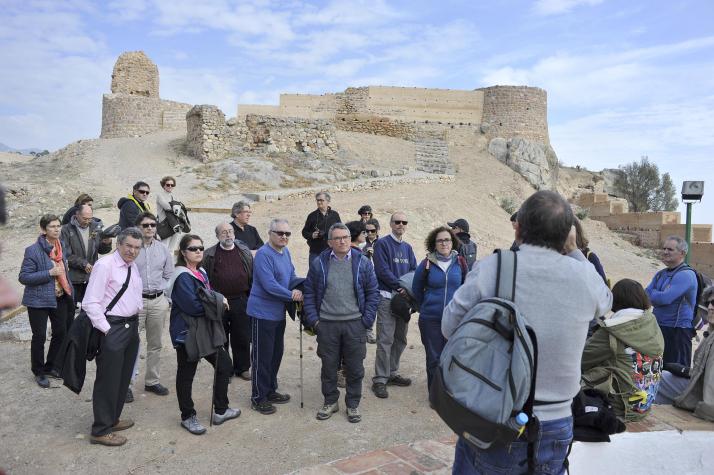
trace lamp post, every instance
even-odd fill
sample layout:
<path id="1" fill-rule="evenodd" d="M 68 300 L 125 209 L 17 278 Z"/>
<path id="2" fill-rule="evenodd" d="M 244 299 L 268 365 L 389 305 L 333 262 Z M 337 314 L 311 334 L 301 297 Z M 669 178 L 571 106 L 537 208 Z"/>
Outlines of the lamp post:
<path id="1" fill-rule="evenodd" d="M 688 251 L 684 261 L 689 264 L 691 249 L 692 224 L 691 219 L 692 205 L 695 201 L 700 203 L 703 195 L 704 181 L 683 181 L 682 190 L 681 194 L 683 203 L 686 203 L 686 218 L 685 239 L 688 245 Z"/>

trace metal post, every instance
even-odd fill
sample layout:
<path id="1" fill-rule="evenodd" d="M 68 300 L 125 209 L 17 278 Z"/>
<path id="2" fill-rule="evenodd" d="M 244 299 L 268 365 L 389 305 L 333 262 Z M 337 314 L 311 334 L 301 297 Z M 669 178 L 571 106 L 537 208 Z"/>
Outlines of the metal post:
<path id="1" fill-rule="evenodd" d="M 686 218 L 685 239 L 688 245 L 688 251 L 685 257 L 685 262 L 689 265 L 691 251 L 692 219 L 691 221 L 692 206 L 693 202 L 686 202 Z"/>

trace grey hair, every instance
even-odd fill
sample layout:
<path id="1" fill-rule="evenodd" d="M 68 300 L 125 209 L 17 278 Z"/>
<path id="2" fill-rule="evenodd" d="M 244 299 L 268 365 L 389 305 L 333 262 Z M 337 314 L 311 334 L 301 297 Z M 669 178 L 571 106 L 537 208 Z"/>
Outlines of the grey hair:
<path id="1" fill-rule="evenodd" d="M 86 208 L 89 208 L 90 211 L 93 211 L 93 208 L 87 204 L 81 204 L 77 206 L 77 209 L 75 213 L 77 215 L 81 214 Z"/>
<path id="2" fill-rule="evenodd" d="M 334 230 L 340 229 L 348 231 L 351 235 L 349 228 L 344 224 L 340 222 L 337 222 L 330 227 L 328 233 L 328 239 L 332 239 L 332 235 Z"/>
<path id="3" fill-rule="evenodd" d="M 315 194 L 315 199 L 317 199 L 321 196 L 324 196 L 327 202 L 331 202 L 331 195 L 326 191 L 320 191 Z"/>
<path id="4" fill-rule="evenodd" d="M 701 301 L 707 302 L 714 294 L 714 285 L 711 285 L 707 287 L 702 291 Z"/>
<path id="5" fill-rule="evenodd" d="M 675 235 L 671 235 L 666 237 L 665 242 L 672 240 L 676 242 L 676 249 L 681 252 L 687 253 L 689 249 L 688 243 L 684 239 L 679 236 Z"/>
<path id="6" fill-rule="evenodd" d="M 216 237 L 219 237 L 219 227 L 223 226 L 224 225 L 229 225 L 230 228 L 233 229 L 231 225 L 230 227 L 230 223 L 222 222 L 215 227 L 214 231 L 216 235 Z"/>
<path id="7" fill-rule="evenodd" d="M 234 203 L 232 207 L 230 216 L 233 218 L 245 208 L 251 208 L 251 206 L 249 202 L 245 201 L 241 201 Z"/>
<path id="8" fill-rule="evenodd" d="M 136 227 L 129 227 L 122 230 L 117 237 L 117 244 L 123 244 L 127 237 L 130 237 L 142 241 L 142 234 L 140 230 Z"/>
<path id="9" fill-rule="evenodd" d="M 407 216 L 405 212 L 403 211 L 395 211 L 390 217 L 390 223 L 392 223 L 393 222 L 396 215 L 404 215 L 405 217 Z"/>
<path id="10" fill-rule="evenodd" d="M 283 218 L 273 218 L 270 222 L 269 227 L 269 231 L 274 231 L 278 224 L 285 224 L 289 225 L 289 223 L 287 219 Z"/>

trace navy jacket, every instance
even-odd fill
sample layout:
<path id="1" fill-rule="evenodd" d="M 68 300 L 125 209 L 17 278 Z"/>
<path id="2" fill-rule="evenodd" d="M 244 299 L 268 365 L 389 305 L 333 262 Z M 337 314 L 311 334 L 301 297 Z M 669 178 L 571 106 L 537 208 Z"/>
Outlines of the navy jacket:
<path id="1" fill-rule="evenodd" d="M 176 271 L 178 274 L 172 284 L 170 296 L 171 301 L 170 324 L 169 330 L 173 346 L 185 343 L 186 335 L 189 328 L 183 317 L 186 316 L 197 318 L 205 316 L 205 311 L 203 303 L 198 295 L 198 288 L 206 286 L 189 271 L 180 272 L 184 268 L 177 266 Z M 200 271 L 206 276 L 202 268 Z"/>
<path id="2" fill-rule="evenodd" d="M 350 249 L 355 294 L 362 317 L 362 322 L 365 328 L 370 328 L 375 320 L 377 309 L 380 299 L 375 272 L 370 260 L 357 249 Z M 308 275 L 304 285 L 304 309 L 308 326 L 314 327 L 319 319 L 320 308 L 326 290 L 331 249 L 326 249 L 310 265 Z"/>
<path id="3" fill-rule="evenodd" d="M 19 282 L 25 286 L 22 302 L 26 307 L 35 308 L 57 308 L 57 302 L 54 279 L 48 272 L 55 266 L 49 255 L 52 247 L 43 235 L 40 235 L 35 243 L 25 249 L 24 257 L 19 275 Z M 68 273 L 68 265 L 65 251 L 63 257 L 65 273 Z M 62 242 L 63 250 L 67 248 Z"/>
<path id="4" fill-rule="evenodd" d="M 419 306 L 421 319 L 440 320 L 444 309 L 452 298 L 455 292 L 462 284 L 462 270 L 456 255 L 453 255 L 446 272 L 433 260 L 437 258 L 424 259 L 417 267 L 414 276 L 411 290 Z M 428 272 L 426 268 L 427 261 L 429 265 Z"/>

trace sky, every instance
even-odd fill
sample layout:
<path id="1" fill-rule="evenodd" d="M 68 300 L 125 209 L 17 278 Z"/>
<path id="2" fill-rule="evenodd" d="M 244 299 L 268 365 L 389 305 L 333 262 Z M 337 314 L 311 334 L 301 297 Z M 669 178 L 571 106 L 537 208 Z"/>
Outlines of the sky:
<path id="1" fill-rule="evenodd" d="M 382 85 L 466 89 L 495 85 L 526 85 L 544 88 L 548 94 L 548 114 L 551 142 L 561 162 L 597 170 L 616 167 L 646 157 L 671 175 L 678 191 L 683 180 L 705 180 L 705 194 L 702 203 L 694 205 L 694 223 L 714 223 L 714 165 L 711 157 L 714 141 L 714 1 L 632 0 L 439 1 L 255 0 L 110 0 L 93 2 L 82 0 L 0 0 L 0 142 L 16 148 L 56 149 L 76 140 L 98 137 L 101 125 L 101 97 L 109 91 L 113 64 L 123 51 L 143 50 L 159 66 L 161 98 L 196 104 L 216 104 L 230 117 L 235 115 L 238 103 L 277 104 L 281 93 L 321 93 L 341 91 L 350 86 Z"/>

